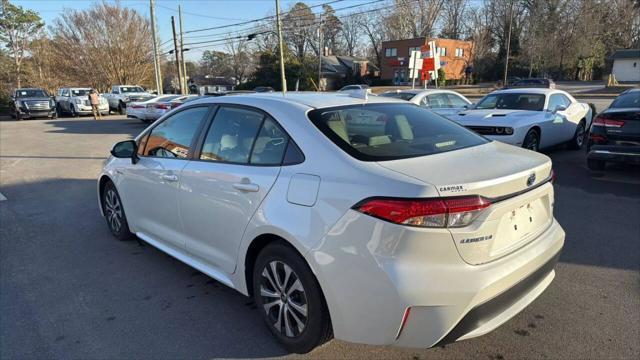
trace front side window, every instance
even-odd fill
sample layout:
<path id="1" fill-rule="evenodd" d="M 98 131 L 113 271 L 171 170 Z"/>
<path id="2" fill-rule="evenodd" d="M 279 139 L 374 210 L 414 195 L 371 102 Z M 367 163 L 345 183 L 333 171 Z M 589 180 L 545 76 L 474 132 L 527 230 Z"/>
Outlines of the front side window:
<path id="1" fill-rule="evenodd" d="M 197 131 L 201 127 L 209 108 L 207 107 L 194 107 L 177 113 L 168 118 L 153 128 L 147 140 L 143 156 L 184 159 L 190 157 L 192 150 L 192 144 Z"/>
<path id="2" fill-rule="evenodd" d="M 244 164 L 248 163 L 252 148 L 263 121 L 264 115 L 259 112 L 243 108 L 227 107 L 222 107 L 218 111 L 208 132 L 205 139 L 200 156 L 200 160 L 208 160 Z"/>
<path id="3" fill-rule="evenodd" d="M 310 120 L 332 141 L 351 156 L 364 161 L 379 161 L 399 159 L 422 156 L 455 150 L 487 143 L 486 139 L 447 119 L 415 105 L 409 104 L 387 104 L 352 105 L 332 108 L 312 110 L 309 114 Z"/>
<path id="4" fill-rule="evenodd" d="M 513 93 L 502 93 L 500 94 L 491 94 L 486 96 L 478 102 L 474 109 L 494 109 L 517 110 L 544 111 L 545 95 L 541 94 Z"/>
<path id="5" fill-rule="evenodd" d="M 568 106 L 563 95 L 559 94 L 552 94 L 549 99 L 548 110 L 554 111 L 555 110 L 561 107 L 566 109 Z"/>

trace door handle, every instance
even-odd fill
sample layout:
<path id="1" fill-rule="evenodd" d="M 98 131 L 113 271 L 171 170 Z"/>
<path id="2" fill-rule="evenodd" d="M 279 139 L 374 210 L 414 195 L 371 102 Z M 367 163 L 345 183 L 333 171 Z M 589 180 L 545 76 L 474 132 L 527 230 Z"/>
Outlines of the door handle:
<path id="1" fill-rule="evenodd" d="M 170 182 L 174 182 L 178 181 L 178 176 L 174 174 L 165 174 L 161 176 L 163 180 L 169 181 Z"/>
<path id="2" fill-rule="evenodd" d="M 242 182 L 240 183 L 236 183 L 232 184 L 233 188 L 237 189 L 238 190 L 249 192 L 258 192 L 259 190 L 259 185 L 248 182 Z"/>

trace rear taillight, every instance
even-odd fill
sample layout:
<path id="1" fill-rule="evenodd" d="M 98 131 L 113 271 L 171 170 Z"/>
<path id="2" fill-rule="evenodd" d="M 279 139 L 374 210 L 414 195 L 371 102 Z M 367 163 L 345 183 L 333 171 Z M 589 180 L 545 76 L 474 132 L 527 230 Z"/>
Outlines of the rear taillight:
<path id="1" fill-rule="evenodd" d="M 600 126 L 612 128 L 619 128 L 625 125 L 625 121 L 620 120 L 616 120 L 608 118 L 606 114 L 599 114 L 593 121 L 592 127 L 593 126 Z"/>
<path id="2" fill-rule="evenodd" d="M 166 110 L 170 109 L 170 105 L 166 104 L 161 104 L 159 103 L 154 105 L 154 107 L 157 109 L 161 109 Z"/>
<path id="3" fill-rule="evenodd" d="M 491 200 L 476 195 L 451 198 L 433 199 L 410 199 L 376 198 L 366 200 L 353 207 L 358 211 L 397 224 L 432 228 L 463 227 L 473 222 L 483 210 L 491 205 Z"/>

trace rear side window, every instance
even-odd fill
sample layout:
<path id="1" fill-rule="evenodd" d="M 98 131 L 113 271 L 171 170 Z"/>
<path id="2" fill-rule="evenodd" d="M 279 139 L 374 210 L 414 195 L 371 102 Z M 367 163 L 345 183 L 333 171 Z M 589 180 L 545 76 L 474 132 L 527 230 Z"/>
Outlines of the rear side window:
<path id="1" fill-rule="evenodd" d="M 262 127 L 254 144 L 250 159 L 250 164 L 265 165 L 280 165 L 282 162 L 284 154 L 288 144 L 289 138 L 286 134 L 271 118 L 266 117 Z"/>
<path id="2" fill-rule="evenodd" d="M 452 107 L 446 94 L 442 93 L 441 94 L 437 94 L 429 95 L 427 96 L 430 107 L 434 109 L 443 108 L 448 108 Z"/>
<path id="3" fill-rule="evenodd" d="M 378 161 L 399 159 L 429 155 L 488 143 L 486 139 L 447 119 L 415 105 L 407 104 L 366 104 L 314 110 L 309 113 L 310 120 L 330 139 L 337 145 L 355 158 L 365 161 Z"/>
<path id="4" fill-rule="evenodd" d="M 196 133 L 202 125 L 209 108 L 207 107 L 195 107 L 176 113 L 159 124 L 152 129 L 147 139 L 143 156 L 183 159 L 189 157 L 192 151 L 192 144 Z"/>
<path id="5" fill-rule="evenodd" d="M 446 95 L 448 98 L 453 107 L 457 108 L 461 108 L 467 105 L 468 105 L 468 103 L 458 96 L 453 94 L 446 94 Z"/>
<path id="6" fill-rule="evenodd" d="M 243 164 L 248 163 L 252 147 L 262 124 L 264 116 L 261 112 L 241 108 L 227 107 L 221 107 L 217 113 L 206 137 L 201 152 L 200 159 Z"/>
<path id="7" fill-rule="evenodd" d="M 610 107 L 613 108 L 640 108 L 640 91 L 634 91 L 636 92 L 631 92 L 621 95 L 614 100 Z"/>

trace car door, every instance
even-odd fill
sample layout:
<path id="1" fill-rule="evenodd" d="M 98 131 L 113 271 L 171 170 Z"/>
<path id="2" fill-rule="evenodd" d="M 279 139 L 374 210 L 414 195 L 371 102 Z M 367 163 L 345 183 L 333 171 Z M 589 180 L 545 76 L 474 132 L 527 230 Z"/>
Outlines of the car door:
<path id="1" fill-rule="evenodd" d="M 578 103 L 573 101 L 563 94 L 555 94 L 561 98 L 565 110 L 558 112 L 564 115 L 565 119 L 567 120 L 564 124 L 563 134 L 561 141 L 568 141 L 572 139 L 576 131 L 578 125 L 583 117 L 582 114 L 583 109 Z"/>
<path id="2" fill-rule="evenodd" d="M 544 142 L 543 146 L 549 146 L 558 144 L 570 140 L 575 130 L 575 125 L 571 122 L 569 113 L 571 110 L 567 108 L 567 103 L 564 96 L 558 93 L 550 94 L 547 108 L 548 112 L 545 123 L 547 128 L 543 130 L 542 138 L 546 132 L 548 134 L 547 139 L 541 139 L 541 142 Z"/>
<path id="3" fill-rule="evenodd" d="M 196 139 L 201 132 L 211 108 L 207 106 L 194 106 L 178 112 L 155 126 L 140 140 L 138 154 L 138 161 L 123 168 L 118 185 L 123 196 L 127 217 L 136 232 L 150 237 L 154 240 L 179 248 L 184 249 L 185 243 L 178 205 L 177 196 L 181 172 L 187 163 L 192 154 Z"/>
<path id="4" fill-rule="evenodd" d="M 66 88 L 62 88 L 60 92 L 60 97 L 59 95 L 58 103 L 62 111 L 67 112 L 70 110 L 69 105 L 69 89 Z"/>
<path id="5" fill-rule="evenodd" d="M 187 250 L 202 261 L 227 273 L 232 273 L 236 265 L 236 255 L 246 226 L 277 178 L 289 138 L 276 121 L 261 111 L 252 108 L 223 105 L 218 110 L 205 136 L 197 159 L 190 161 L 182 171 L 182 180 L 179 192 L 179 205 L 185 230 Z"/>

